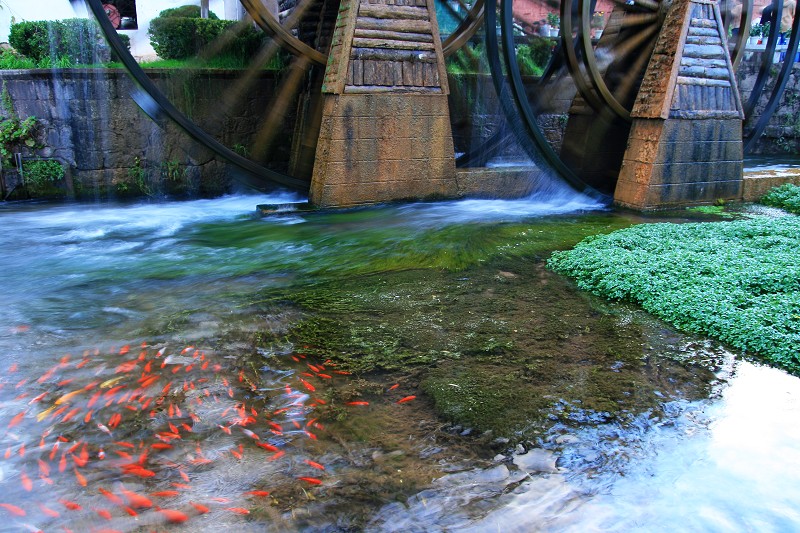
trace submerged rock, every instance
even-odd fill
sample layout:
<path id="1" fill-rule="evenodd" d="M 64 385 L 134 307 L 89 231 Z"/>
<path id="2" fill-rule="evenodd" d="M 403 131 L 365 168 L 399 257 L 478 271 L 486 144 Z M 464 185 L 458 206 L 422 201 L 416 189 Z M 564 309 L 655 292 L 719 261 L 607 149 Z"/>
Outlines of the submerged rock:
<path id="1" fill-rule="evenodd" d="M 542 449 L 537 448 L 529 450 L 527 453 L 520 455 L 514 455 L 513 460 L 514 464 L 520 469 L 530 473 L 555 473 L 560 472 L 556 466 L 557 457 L 552 452 Z"/>

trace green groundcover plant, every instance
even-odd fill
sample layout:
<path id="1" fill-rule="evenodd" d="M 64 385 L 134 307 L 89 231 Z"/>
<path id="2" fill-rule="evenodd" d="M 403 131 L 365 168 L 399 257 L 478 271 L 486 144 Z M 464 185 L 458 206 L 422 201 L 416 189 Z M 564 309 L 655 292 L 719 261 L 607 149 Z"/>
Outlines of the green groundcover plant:
<path id="1" fill-rule="evenodd" d="M 800 214 L 800 186 L 789 183 L 775 188 L 774 188 L 761 198 L 760 203 L 767 205 L 781 208 L 791 213 Z"/>
<path id="2" fill-rule="evenodd" d="M 790 215 L 777 218 L 759 218 L 735 221 L 682 224 L 661 223 L 640 225 L 585 239 L 571 250 L 553 253 L 548 262 L 548 268 L 577 279 L 577 287 L 611 299 L 635 302 L 651 313 L 686 331 L 708 335 L 744 352 L 761 356 L 773 364 L 800 375 L 800 217 Z"/>

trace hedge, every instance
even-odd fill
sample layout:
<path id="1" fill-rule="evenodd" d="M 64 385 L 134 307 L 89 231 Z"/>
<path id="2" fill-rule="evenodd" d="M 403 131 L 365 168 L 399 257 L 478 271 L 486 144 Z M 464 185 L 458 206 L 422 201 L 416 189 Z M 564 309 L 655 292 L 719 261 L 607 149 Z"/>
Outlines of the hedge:
<path id="1" fill-rule="evenodd" d="M 54 65 L 58 63 L 81 64 L 90 64 L 106 62 L 110 59 L 110 50 L 97 23 L 92 19 L 76 19 L 56 21 L 26 21 L 12 24 L 10 29 L 9 43 L 17 52 L 37 63 L 48 60 Z M 130 38 L 126 35 L 119 35 L 126 45 L 130 46 Z"/>
<path id="2" fill-rule="evenodd" d="M 158 17 L 152 20 L 148 31 L 152 45 L 156 53 L 163 59 L 186 59 L 195 56 L 208 45 L 237 23 L 233 21 L 180 17 L 171 16 L 169 17 Z M 267 38 L 263 32 L 258 31 L 251 27 L 247 27 L 220 52 L 221 55 L 231 55 L 242 58 L 253 57 L 264 44 Z"/>

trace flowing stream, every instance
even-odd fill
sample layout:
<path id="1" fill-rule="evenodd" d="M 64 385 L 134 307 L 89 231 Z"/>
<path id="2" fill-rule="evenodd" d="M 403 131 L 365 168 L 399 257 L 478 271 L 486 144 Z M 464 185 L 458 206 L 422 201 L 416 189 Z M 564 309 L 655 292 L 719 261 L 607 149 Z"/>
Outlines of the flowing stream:
<path id="1" fill-rule="evenodd" d="M 333 212 L 290 212 L 256 218 L 255 205 L 300 201 L 288 195 L 226 197 L 221 199 L 123 205 L 8 205 L 0 207 L 3 287 L 0 311 L 0 471 L 2 531 L 210 530 L 263 531 L 792 531 L 800 528 L 800 438 L 800 379 L 740 358 L 713 342 L 679 333 L 630 306 L 605 302 L 582 293 L 542 266 L 550 251 L 569 247 L 585 236 L 641 222 L 642 218 L 608 212 L 590 199 L 558 190 L 520 201 L 480 200 L 389 206 Z"/>

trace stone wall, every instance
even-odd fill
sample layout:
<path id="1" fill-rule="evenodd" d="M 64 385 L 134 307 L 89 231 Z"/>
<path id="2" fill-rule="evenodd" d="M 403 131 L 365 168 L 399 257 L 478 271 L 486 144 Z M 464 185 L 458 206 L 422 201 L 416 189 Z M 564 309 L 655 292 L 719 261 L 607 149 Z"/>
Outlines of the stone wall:
<path id="1" fill-rule="evenodd" d="M 172 194 L 213 195 L 228 191 L 231 187 L 231 178 L 225 165 L 168 120 L 160 128 L 130 98 L 135 86 L 122 70 L 69 69 L 64 70 L 1 71 L 0 76 L 19 117 L 36 116 L 39 120 L 39 148 L 24 155 L 57 159 L 69 168 L 76 190 L 86 196 L 107 197 L 144 194 Z M 241 95 L 228 113 L 220 114 L 221 96 L 227 93 L 238 72 L 201 72 L 192 77 L 178 78 L 175 71 L 149 71 L 149 75 L 174 104 L 228 147 L 247 148 L 264 117 L 276 85 L 275 73 L 265 72 L 252 88 Z M 274 136 L 279 140 L 269 154 L 270 165 L 280 169 L 288 163 L 291 133 Z M 6 169 L 5 177 L 10 189 L 16 174 Z M 291 132 L 291 111 L 283 127 Z M 145 178 L 147 191 L 135 184 Z"/>

